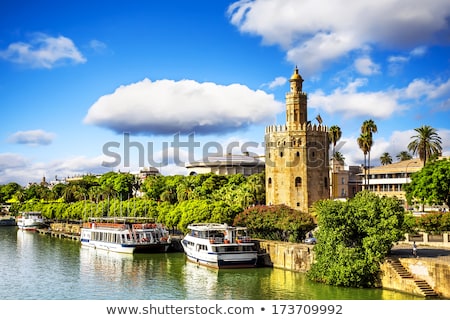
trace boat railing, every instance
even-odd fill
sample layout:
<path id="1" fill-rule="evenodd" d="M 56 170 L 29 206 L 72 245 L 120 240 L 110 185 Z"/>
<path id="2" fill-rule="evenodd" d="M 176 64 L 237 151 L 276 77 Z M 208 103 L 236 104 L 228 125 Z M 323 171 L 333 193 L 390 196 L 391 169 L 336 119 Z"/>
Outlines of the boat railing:
<path id="1" fill-rule="evenodd" d="M 228 239 L 224 239 L 223 237 L 209 237 L 209 242 L 212 244 L 218 244 L 227 243 L 227 242 L 229 243 Z"/>
<path id="2" fill-rule="evenodd" d="M 252 242 L 252 241 L 251 237 L 247 236 L 238 236 L 237 238 L 237 242 L 240 243 L 248 243 Z"/>
<path id="3" fill-rule="evenodd" d="M 208 238 L 210 243 L 213 244 L 229 244 L 234 242 L 230 240 L 231 239 L 220 237 L 212 237 Z M 247 236 L 239 236 L 235 238 L 235 242 L 233 243 L 251 243 L 252 241 L 251 237 Z"/>
<path id="4" fill-rule="evenodd" d="M 157 224 L 147 223 L 136 223 L 132 225 L 133 229 L 154 229 L 158 228 L 158 226 Z"/>
<path id="5" fill-rule="evenodd" d="M 124 224 L 117 223 L 99 222 L 86 222 L 84 223 L 83 224 L 83 228 L 87 228 L 91 229 L 100 228 L 118 229 L 122 230 L 126 229 L 126 225 Z"/>

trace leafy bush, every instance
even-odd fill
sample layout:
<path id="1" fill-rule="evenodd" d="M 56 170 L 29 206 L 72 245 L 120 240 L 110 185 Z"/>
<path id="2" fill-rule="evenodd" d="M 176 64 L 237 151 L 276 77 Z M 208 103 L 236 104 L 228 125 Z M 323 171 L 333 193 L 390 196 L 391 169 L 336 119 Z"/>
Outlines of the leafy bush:
<path id="1" fill-rule="evenodd" d="M 380 264 L 390 250 L 393 244 L 402 238 L 404 233 L 403 227 L 405 211 L 396 198 L 380 197 L 367 191 L 359 192 L 353 199 L 346 202 L 341 202 L 330 200 L 323 200 L 315 203 L 314 210 L 318 220 L 317 244 L 314 248 L 316 259 L 308 273 L 310 279 L 332 285 L 355 287 L 374 287 L 377 283 Z"/>
<path id="2" fill-rule="evenodd" d="M 305 233 L 315 227 L 315 223 L 312 216 L 308 214 L 291 208 L 285 205 L 280 205 L 266 206 L 258 205 L 247 209 L 235 217 L 234 221 L 234 225 L 239 226 L 246 226 L 253 237 L 271 240 L 278 240 L 283 241 L 298 242 L 305 238 Z"/>

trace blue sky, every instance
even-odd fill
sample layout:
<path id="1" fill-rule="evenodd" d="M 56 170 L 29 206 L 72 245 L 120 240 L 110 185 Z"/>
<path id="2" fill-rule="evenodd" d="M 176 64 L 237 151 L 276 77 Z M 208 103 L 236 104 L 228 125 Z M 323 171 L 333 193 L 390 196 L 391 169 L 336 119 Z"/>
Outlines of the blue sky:
<path id="1" fill-rule="evenodd" d="M 339 148 L 349 166 L 363 164 L 363 155 L 356 143 L 363 120 L 373 119 L 378 127 L 371 154 L 372 164 L 376 166 L 382 153 L 389 152 L 393 158 L 407 148 L 415 129 L 425 124 L 434 127 L 442 139 L 444 155 L 450 155 L 450 4 L 449 0 L 323 1 L 312 0 L 196 1 L 39 1 L 3 0 L 0 5 L 0 103 L 2 115 L 0 130 L 0 184 L 11 182 L 25 183 L 85 174 L 120 170 L 133 172 L 144 166 L 156 166 L 164 174 L 187 174 L 183 164 L 216 153 L 249 151 L 253 154 L 263 154 L 264 128 L 268 125 L 285 123 L 285 94 L 289 89 L 288 79 L 297 65 L 304 80 L 303 88 L 308 94 L 308 118 L 313 121 L 319 113 L 325 125 L 340 125 L 343 134 Z"/>

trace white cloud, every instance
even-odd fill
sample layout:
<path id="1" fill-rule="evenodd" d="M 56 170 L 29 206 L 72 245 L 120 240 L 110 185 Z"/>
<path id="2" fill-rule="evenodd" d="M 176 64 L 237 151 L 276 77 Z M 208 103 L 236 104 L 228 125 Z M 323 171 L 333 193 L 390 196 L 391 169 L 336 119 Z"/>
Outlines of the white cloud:
<path id="1" fill-rule="evenodd" d="M 5 170 L 12 169 L 24 166 L 27 164 L 27 160 L 21 156 L 17 154 L 7 153 L 3 153 L 1 154 L 0 155 L 0 173 L 4 174 L 3 173 Z"/>
<path id="2" fill-rule="evenodd" d="M 55 134 L 41 130 L 31 130 L 27 131 L 20 131 L 13 134 L 7 140 L 12 143 L 22 144 L 35 145 L 33 146 L 40 145 L 47 145 L 51 144 L 55 136 Z"/>
<path id="3" fill-rule="evenodd" d="M 427 51 L 427 47 L 425 46 L 420 46 L 416 48 L 415 47 L 412 51 L 411 49 L 410 55 L 414 57 L 419 57 L 425 55 Z"/>
<path id="4" fill-rule="evenodd" d="M 389 64 L 388 66 L 389 72 L 391 75 L 395 75 L 403 66 L 405 64 L 411 60 L 413 58 L 421 57 L 422 56 L 426 54 L 427 50 L 428 49 L 424 46 L 420 46 L 411 50 L 407 55 L 403 55 L 389 56 L 387 60 Z"/>
<path id="5" fill-rule="evenodd" d="M 287 82 L 287 79 L 284 77 L 279 76 L 281 77 L 276 77 L 272 82 L 265 84 L 263 84 L 263 86 L 267 86 L 269 89 L 273 89 L 277 87 L 282 86 Z"/>
<path id="6" fill-rule="evenodd" d="M 367 76 L 380 73 L 380 67 L 379 65 L 374 63 L 369 57 L 362 57 L 357 59 L 356 59 L 354 63 L 356 70 L 361 74 Z"/>
<path id="7" fill-rule="evenodd" d="M 91 40 L 89 43 L 90 48 L 92 49 L 96 52 L 103 52 L 107 47 L 107 45 L 103 42 L 93 39 L 95 40 Z"/>
<path id="8" fill-rule="evenodd" d="M 415 79 L 404 88 L 390 89 L 383 91 L 362 91 L 363 87 L 368 83 L 367 79 L 363 78 L 358 78 L 349 83 L 344 87 L 336 88 L 332 93 L 328 94 L 321 90 L 317 90 L 309 94 L 308 107 L 322 110 L 330 114 L 336 114 L 341 115 L 345 118 L 351 118 L 363 116 L 371 117 L 381 119 L 386 119 L 392 116 L 410 108 L 425 98 L 427 101 L 426 106 L 431 110 L 436 111 L 450 107 L 450 80 L 443 82 L 431 82 L 424 79 Z"/>
<path id="9" fill-rule="evenodd" d="M 27 65 L 36 68 L 52 68 L 56 65 L 64 62 L 81 63 L 87 62 L 86 60 L 76 47 L 71 39 L 63 36 L 52 37 L 42 33 L 35 33 L 29 43 L 23 42 L 18 42 L 10 44 L 6 50 L 0 51 L 0 58 L 19 64 Z"/>
<path id="10" fill-rule="evenodd" d="M 90 158 L 83 156 L 77 156 L 66 159 L 62 159 L 49 162 L 37 162 L 17 154 L 4 153 L 0 155 L 0 184 L 6 184 L 10 182 L 16 182 L 24 186 L 31 182 L 40 182 L 44 176 L 47 181 L 53 180 L 56 176 L 60 179 L 92 173 L 95 174 L 100 173 L 104 173 L 111 170 L 111 168 L 103 167 L 101 162 L 107 159 L 104 155 L 96 157 Z"/>
<path id="11" fill-rule="evenodd" d="M 221 133 L 246 127 L 250 125 L 265 122 L 284 109 L 283 104 L 275 100 L 273 96 L 259 90 L 254 91 L 243 85 L 233 84 L 225 86 L 212 83 L 201 83 L 191 80 L 174 81 L 170 80 L 158 80 L 153 82 L 147 78 L 139 82 L 117 88 L 114 93 L 102 96 L 91 106 L 84 120 L 88 124 L 92 124 L 108 128 L 120 133 L 124 132 L 158 134 L 173 134 L 177 132 L 187 133 L 194 132 L 199 134 L 216 133 Z"/>
<path id="12" fill-rule="evenodd" d="M 341 35 L 334 33 L 327 33 L 319 32 L 310 39 L 292 48 L 287 51 L 287 60 L 299 65 L 302 70 L 302 74 L 308 77 L 325 68 L 329 64 L 341 57 L 356 47 L 353 43 L 352 39 L 348 39 L 345 35 Z"/>
<path id="13" fill-rule="evenodd" d="M 424 79 L 414 79 L 402 92 L 405 98 L 418 99 L 422 97 L 426 97 L 428 99 L 450 99 L 450 78 L 446 82 L 440 83 L 432 83 Z"/>
<path id="14" fill-rule="evenodd" d="M 405 151 L 409 152 L 413 157 L 417 157 L 417 156 L 408 151 L 407 145 L 412 141 L 411 137 L 415 135 L 416 131 L 412 130 L 398 131 L 393 131 L 389 137 L 385 138 L 374 135 L 374 143 L 371 150 L 371 166 L 381 166 L 380 159 L 379 159 L 384 152 L 388 152 L 391 156 L 394 162 L 398 161 L 397 156 L 400 152 Z M 345 165 L 359 165 L 364 163 L 364 156 L 357 143 L 357 137 L 353 136 L 343 136 L 339 141 L 336 150 L 342 153 L 345 158 Z M 442 129 L 436 128 L 438 134 L 442 140 L 443 155 L 450 155 L 450 129 Z"/>
<path id="15" fill-rule="evenodd" d="M 336 88 L 331 94 L 327 95 L 322 91 L 318 90 L 310 94 L 308 103 L 309 107 L 324 110 L 331 114 L 335 113 L 340 114 L 346 118 L 365 116 L 377 118 L 387 118 L 395 113 L 405 109 L 406 107 L 398 103 L 398 93 L 394 91 L 358 92 L 358 88 L 364 86 L 366 79 L 358 79 L 348 84 L 346 88 Z"/>
<path id="16" fill-rule="evenodd" d="M 241 32 L 261 36 L 264 44 L 276 44 L 281 46 L 287 53 L 288 60 L 302 67 L 304 75 L 309 76 L 319 72 L 329 63 L 355 50 L 360 50 L 370 46 L 407 50 L 422 46 L 426 43 L 439 43 L 439 36 L 445 36 L 449 31 L 448 17 L 450 13 L 450 2 L 446 0 L 435 0 L 431 1 L 413 0 L 407 1 L 397 0 L 375 1 L 369 0 L 353 1 L 350 6 L 346 0 L 326 1 L 308 0 L 301 1 L 295 0 L 240 0 L 229 6 L 228 11 L 231 23 L 238 27 Z M 417 49 L 413 53 L 417 54 L 421 50 Z"/>

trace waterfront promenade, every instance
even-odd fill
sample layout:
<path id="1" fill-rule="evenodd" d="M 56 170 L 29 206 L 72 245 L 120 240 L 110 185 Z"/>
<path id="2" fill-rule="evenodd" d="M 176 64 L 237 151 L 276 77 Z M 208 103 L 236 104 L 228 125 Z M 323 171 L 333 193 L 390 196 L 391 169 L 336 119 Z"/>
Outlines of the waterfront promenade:
<path id="1" fill-rule="evenodd" d="M 441 263 L 445 264 L 450 265 L 450 248 L 446 248 L 429 245 L 422 245 L 418 244 L 417 253 L 417 259 L 420 259 L 434 261 L 437 263 Z M 412 251 L 412 244 L 402 243 L 394 246 L 391 251 L 391 256 L 399 258 L 413 258 Z"/>

